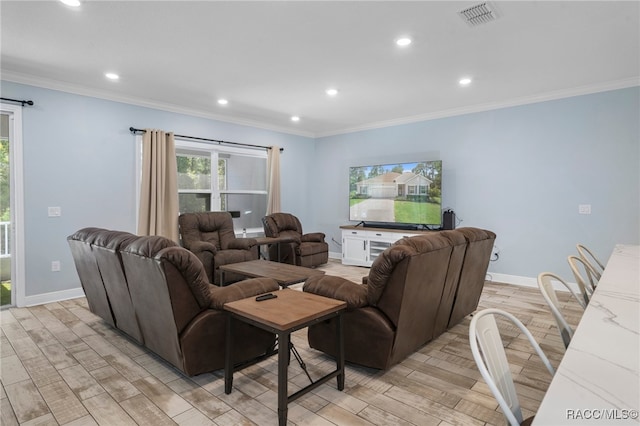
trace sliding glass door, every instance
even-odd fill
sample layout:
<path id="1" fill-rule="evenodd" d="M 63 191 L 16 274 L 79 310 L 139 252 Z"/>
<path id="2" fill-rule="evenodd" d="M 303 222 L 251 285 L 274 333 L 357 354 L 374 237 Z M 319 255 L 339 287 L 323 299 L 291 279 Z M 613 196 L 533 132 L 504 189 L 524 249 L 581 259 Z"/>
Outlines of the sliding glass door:
<path id="1" fill-rule="evenodd" d="M 0 307 L 19 306 L 23 304 L 25 297 L 22 220 L 23 222 L 22 203 L 22 136 L 21 127 L 22 107 L 13 105 L 0 104 Z"/>
<path id="2" fill-rule="evenodd" d="M 11 151 L 10 136 L 10 114 L 2 112 L 0 116 L 0 306 L 14 305 L 11 289 L 12 287 L 11 248 L 11 172 L 10 155 Z"/>

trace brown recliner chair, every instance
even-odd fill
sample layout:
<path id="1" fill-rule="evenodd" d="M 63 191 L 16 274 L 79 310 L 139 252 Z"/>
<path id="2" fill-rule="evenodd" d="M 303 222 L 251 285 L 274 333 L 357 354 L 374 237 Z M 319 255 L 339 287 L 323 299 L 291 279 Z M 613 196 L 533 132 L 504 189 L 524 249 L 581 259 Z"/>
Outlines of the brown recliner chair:
<path id="1" fill-rule="evenodd" d="M 281 262 L 306 267 L 314 267 L 328 262 L 328 245 L 325 241 L 325 234 L 320 232 L 303 234 L 302 225 L 297 217 L 288 213 L 275 213 L 266 216 L 262 219 L 265 235 L 267 237 L 286 237 L 290 238 L 294 241 L 290 243 L 281 243 L 277 245 L 272 245 L 269 249 L 269 259 L 277 259 Z"/>
<path id="2" fill-rule="evenodd" d="M 458 279 L 466 242 L 462 234 L 454 231 L 433 233 L 401 239 L 385 251 L 374 261 L 365 284 L 357 284 L 340 277 L 330 276 L 312 277 L 304 284 L 304 291 L 341 300 L 347 301 L 347 311 L 343 315 L 343 328 L 345 348 L 345 359 L 349 362 L 373 368 L 386 369 L 399 362 L 433 338 L 446 327 Z M 310 326 L 308 332 L 309 346 L 335 357 L 335 319 Z"/>
<path id="3" fill-rule="evenodd" d="M 185 213 L 179 216 L 179 223 L 182 245 L 196 255 L 205 267 L 207 276 L 210 282 L 220 285 L 219 266 L 258 259 L 258 250 L 257 241 L 252 238 L 237 238 L 234 231 L 232 218 L 230 212 L 207 212 L 205 213 Z M 237 281 L 246 278 L 236 274 L 228 273 L 224 275 L 226 283 Z"/>
<path id="4" fill-rule="evenodd" d="M 225 303 L 278 290 L 277 281 L 267 278 L 256 278 L 243 281 L 227 287 L 218 287 L 209 283 L 203 266 L 194 254 L 162 236 L 140 237 L 121 252 L 123 265 L 145 346 L 188 375 L 194 375 L 224 368 L 227 314 L 222 308 Z M 268 353 L 275 343 L 275 335 L 236 320 L 233 325 L 234 340 L 233 359 L 239 362 L 246 361 Z"/>

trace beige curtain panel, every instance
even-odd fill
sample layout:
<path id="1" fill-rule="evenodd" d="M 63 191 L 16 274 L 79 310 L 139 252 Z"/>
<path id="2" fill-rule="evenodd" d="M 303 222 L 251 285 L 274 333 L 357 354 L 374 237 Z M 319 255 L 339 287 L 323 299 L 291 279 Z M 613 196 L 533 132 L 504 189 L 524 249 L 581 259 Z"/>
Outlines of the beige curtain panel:
<path id="1" fill-rule="evenodd" d="M 268 176 L 268 193 L 267 210 L 266 214 L 269 215 L 281 211 L 280 173 L 280 146 L 271 146 L 268 152 L 268 162 L 267 166 Z"/>
<path id="2" fill-rule="evenodd" d="M 141 184 L 138 229 L 138 235 L 157 235 L 166 237 L 179 243 L 178 230 L 178 214 L 179 210 L 177 182 L 177 166 L 174 136 L 172 132 L 165 133 L 165 131 L 146 129 L 143 138 L 142 180 Z"/>

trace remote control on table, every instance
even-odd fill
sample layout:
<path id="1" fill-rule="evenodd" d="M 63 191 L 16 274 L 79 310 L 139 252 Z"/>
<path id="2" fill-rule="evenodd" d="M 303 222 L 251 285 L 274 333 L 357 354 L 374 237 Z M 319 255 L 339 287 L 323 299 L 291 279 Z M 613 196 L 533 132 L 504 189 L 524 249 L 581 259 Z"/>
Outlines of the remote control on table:
<path id="1" fill-rule="evenodd" d="M 256 297 L 255 300 L 258 301 L 262 301 L 270 299 L 277 298 L 277 295 L 275 295 L 271 293 L 267 293 Z"/>

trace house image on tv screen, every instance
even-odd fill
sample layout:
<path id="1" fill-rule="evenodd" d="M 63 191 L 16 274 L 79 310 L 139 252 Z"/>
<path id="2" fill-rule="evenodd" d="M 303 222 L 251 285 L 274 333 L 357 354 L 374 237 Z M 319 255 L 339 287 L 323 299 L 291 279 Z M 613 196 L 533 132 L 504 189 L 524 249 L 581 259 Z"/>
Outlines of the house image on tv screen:
<path id="1" fill-rule="evenodd" d="M 419 195 L 427 195 L 432 181 L 424 176 L 415 174 L 409 171 L 401 173 L 390 172 L 368 179 L 361 181 L 356 184 L 356 192 L 360 195 L 365 195 L 374 198 L 392 198 Z"/>

